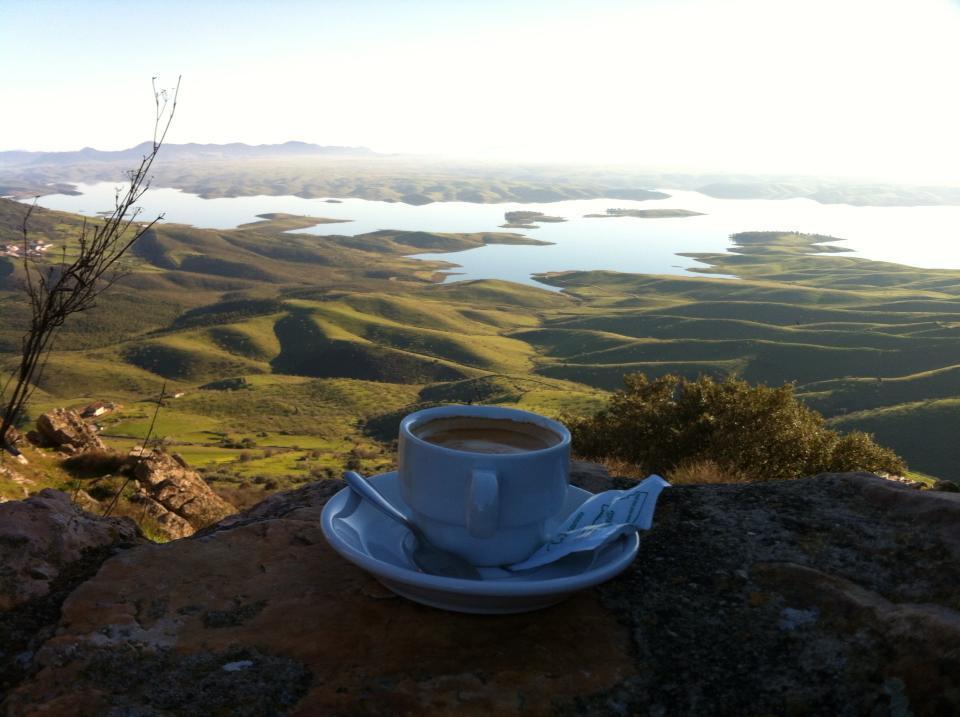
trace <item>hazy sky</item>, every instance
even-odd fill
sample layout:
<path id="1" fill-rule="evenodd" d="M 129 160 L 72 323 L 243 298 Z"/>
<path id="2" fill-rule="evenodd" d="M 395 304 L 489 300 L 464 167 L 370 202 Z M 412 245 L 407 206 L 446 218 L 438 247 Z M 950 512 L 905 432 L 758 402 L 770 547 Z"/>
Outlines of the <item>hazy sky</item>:
<path id="1" fill-rule="evenodd" d="M 169 141 L 273 143 L 296 139 L 324 144 L 363 145 L 380 151 L 442 153 L 476 157 L 630 162 L 645 166 L 888 177 L 903 180 L 960 181 L 960 4 L 955 0 L 597 0 L 586 2 L 518 0 L 270 1 L 0 0 L 0 149 L 120 149 L 146 139 L 151 122 L 150 77 L 156 73 L 169 84 L 183 74 L 180 108 Z"/>

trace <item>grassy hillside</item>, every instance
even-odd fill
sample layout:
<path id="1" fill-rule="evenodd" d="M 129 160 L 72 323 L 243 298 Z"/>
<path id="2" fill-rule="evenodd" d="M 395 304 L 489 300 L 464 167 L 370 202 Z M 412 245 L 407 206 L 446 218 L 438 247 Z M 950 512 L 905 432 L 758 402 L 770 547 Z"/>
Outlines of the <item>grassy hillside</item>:
<path id="1" fill-rule="evenodd" d="M 949 441 L 934 451 L 928 443 L 945 426 L 960 429 L 947 407 L 960 398 L 960 272 L 916 269 L 844 256 L 832 237 L 765 232 L 736 235 L 733 253 L 692 255 L 709 265 L 702 278 L 651 276 L 598 271 L 544 275 L 562 293 L 499 281 L 436 282 L 441 263 L 412 260 L 407 255 L 424 251 L 453 251 L 498 242 L 532 242 L 519 235 L 382 231 L 348 238 L 296 233 L 316 219 L 275 214 L 234 230 L 210 230 L 167 224 L 150 233 L 125 265 L 128 273 L 97 309 L 64 331 L 39 385 L 35 409 L 113 399 L 125 407 L 102 421 L 105 432 L 124 448 L 143 436 L 162 386 L 168 396 L 155 434 L 209 473 L 225 491 L 271 489 L 350 465 L 381 471 L 393 463 L 390 438 L 401 415 L 422 406 L 453 402 L 520 406 L 552 415 L 593 412 L 628 373 L 736 376 L 767 384 L 796 383 L 799 396 L 844 428 L 872 431 L 904 455 L 914 470 L 949 476 Z M 1 279 L 0 362 L 10 367 L 27 318 L 16 290 L 17 262 L 0 258 Z M 80 219 L 60 212 L 38 211 L 36 228 L 67 251 Z M 16 235 L 23 206 L 0 199 L 0 245 Z"/>
<path id="2" fill-rule="evenodd" d="M 904 455 L 914 456 L 911 465 L 926 473 L 945 479 L 960 482 L 960 444 L 956 441 L 960 431 L 960 396 L 952 398 L 912 402 L 839 416 L 830 421 L 831 427 L 843 431 L 854 429 L 863 430 L 874 434 L 877 440 Z"/>
<path id="3" fill-rule="evenodd" d="M 405 254 L 470 248 L 489 243 L 538 243 L 512 233 L 436 234 L 421 232 L 377 232 L 356 237 L 321 237 L 294 233 L 315 220 L 283 215 L 270 215 L 230 232 L 167 224 L 150 232 L 127 263 L 128 274 L 104 299 L 103 305 L 65 331 L 41 378 L 31 413 L 62 405 L 81 407 L 94 400 L 112 400 L 123 407 L 98 421 L 109 444 L 126 450 L 145 436 L 162 389 L 166 395 L 153 436 L 203 470 L 224 496 L 244 504 L 260 493 L 340 471 L 348 464 L 370 472 L 388 469 L 394 462 L 390 437 L 372 438 L 366 426 L 383 416 L 399 416 L 429 402 L 479 401 L 524 407 L 555 415 L 567 410 L 594 411 L 604 395 L 588 386 L 530 376 L 538 356 L 535 346 L 507 334 L 540 325 L 544 309 L 573 306 L 571 299 L 552 292 L 500 282 L 475 282 L 451 287 L 435 285 L 435 270 L 443 265 L 408 259 Z M 13 309 L 0 314 L 0 363 L 11 368 L 28 316 L 16 291 L 17 263 L 0 258 L 8 278 L 0 298 Z M 81 219 L 66 214 L 38 210 L 36 228 L 68 251 Z M 0 244 L 15 240 L 24 207 L 0 200 Z M 479 394 L 474 389 L 485 381 L 504 389 Z"/>
<path id="4" fill-rule="evenodd" d="M 892 378 L 852 378 L 831 380 L 807 384 L 804 388 L 806 402 L 818 410 L 829 415 L 855 412 L 947 396 L 960 395 L 960 366 L 954 365 L 938 369 Z"/>
<path id="5" fill-rule="evenodd" d="M 711 266 L 703 273 L 735 274 L 738 280 L 705 280 L 598 272 L 571 272 L 543 277 L 582 302 L 576 309 L 547 316 L 540 327 L 510 334 L 536 345 L 542 356 L 536 372 L 608 389 L 616 388 L 624 371 L 643 371 L 653 376 L 671 372 L 693 377 L 703 372 L 714 376 L 736 375 L 755 382 L 797 384 L 798 395 L 846 429 L 877 430 L 879 440 L 896 448 L 917 470 L 952 476 L 939 452 L 950 451 L 950 440 L 934 451 L 927 445 L 945 430 L 960 431 L 960 421 L 943 409 L 936 414 L 946 428 L 927 432 L 929 409 L 920 410 L 914 402 L 951 400 L 960 396 L 960 271 L 920 269 L 844 256 L 833 237 L 769 232 L 737 234 L 732 254 L 690 254 Z"/>

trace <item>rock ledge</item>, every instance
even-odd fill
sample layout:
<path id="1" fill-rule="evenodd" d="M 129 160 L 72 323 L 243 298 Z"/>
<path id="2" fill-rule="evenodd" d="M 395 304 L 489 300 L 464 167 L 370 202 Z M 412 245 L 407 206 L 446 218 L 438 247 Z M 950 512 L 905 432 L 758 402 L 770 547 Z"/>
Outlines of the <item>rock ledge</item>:
<path id="1" fill-rule="evenodd" d="M 621 577 L 548 610 L 524 615 L 492 617 L 452 614 L 414 604 L 394 596 L 328 548 L 318 526 L 322 506 L 343 484 L 325 480 L 282 494 L 187 538 L 162 545 L 139 545 L 112 556 L 64 600 L 59 619 L 30 657 L 24 678 L 10 688 L 2 705 L 10 716 L 45 715 L 488 714 L 817 714 L 832 715 L 957 714 L 960 702 L 960 495 L 915 490 L 865 474 L 843 474 L 764 484 L 679 486 L 665 492 L 636 562 Z M 628 484 L 578 465 L 574 480 L 589 480 L 591 490 Z"/>

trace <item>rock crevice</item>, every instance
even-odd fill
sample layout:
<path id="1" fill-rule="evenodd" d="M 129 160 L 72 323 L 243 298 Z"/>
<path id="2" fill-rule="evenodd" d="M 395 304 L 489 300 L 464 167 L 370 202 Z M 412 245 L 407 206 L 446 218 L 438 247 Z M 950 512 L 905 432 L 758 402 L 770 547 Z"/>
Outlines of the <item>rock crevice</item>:
<path id="1" fill-rule="evenodd" d="M 236 512 L 235 508 L 221 498 L 178 456 L 152 451 L 137 450 L 130 458 L 134 461 L 133 472 L 140 488 L 131 500 L 143 506 L 145 513 L 154 521 L 165 536 L 173 539 L 186 537 Z"/>

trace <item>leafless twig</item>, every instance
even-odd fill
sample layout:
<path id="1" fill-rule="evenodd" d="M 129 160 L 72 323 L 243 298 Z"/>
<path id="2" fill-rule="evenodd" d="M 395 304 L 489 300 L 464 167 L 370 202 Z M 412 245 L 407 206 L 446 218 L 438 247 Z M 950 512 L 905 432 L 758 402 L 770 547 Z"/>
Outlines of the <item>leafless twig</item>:
<path id="1" fill-rule="evenodd" d="M 123 492 L 133 479 L 136 469 L 142 462 L 146 453 L 148 444 L 152 436 L 158 415 L 161 407 L 166 396 L 166 381 L 162 385 L 160 394 L 157 400 L 157 405 L 134 464 L 129 469 L 129 473 L 125 480 L 115 495 L 107 508 L 103 513 L 103 517 L 109 517 L 116 505 Z"/>
<path id="2" fill-rule="evenodd" d="M 7 439 L 8 431 L 20 418 L 41 376 L 59 330 L 70 316 L 95 308 L 99 296 L 125 274 L 120 261 L 127 251 L 162 218 L 162 214 L 147 223 L 135 223 L 141 211 L 135 205 L 150 186 L 150 170 L 170 127 L 176 109 L 180 80 L 171 92 L 158 88 L 156 76 L 152 79 L 156 111 L 151 148 L 138 167 L 127 172 L 129 182 L 124 190 L 118 189 L 113 212 L 104 220 L 83 220 L 74 254 L 63 247 L 58 263 L 42 262 L 31 245 L 29 223 L 36 205 L 29 206 L 22 223 L 24 289 L 31 311 L 31 323 L 23 338 L 20 363 L 0 394 L 3 415 L 0 421 L 0 446 L 10 452 L 17 452 Z M 13 387 L 8 396 L 7 389 L 12 382 Z"/>

